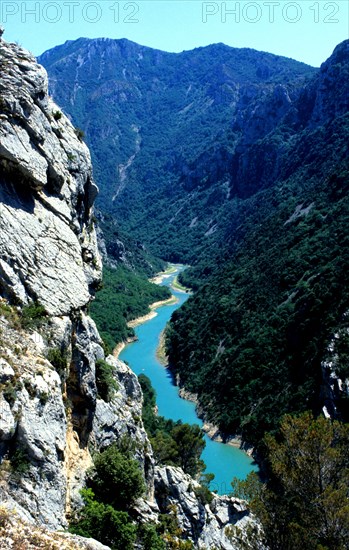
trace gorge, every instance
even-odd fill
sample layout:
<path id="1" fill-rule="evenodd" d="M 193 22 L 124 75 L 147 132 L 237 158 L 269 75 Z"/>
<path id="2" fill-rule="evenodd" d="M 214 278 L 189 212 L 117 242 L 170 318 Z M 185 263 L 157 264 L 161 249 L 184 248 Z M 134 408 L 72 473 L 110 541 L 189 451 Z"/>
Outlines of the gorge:
<path id="1" fill-rule="evenodd" d="M 325 548 L 336 550 L 348 549 L 349 363 L 348 221 L 349 157 L 349 41 L 341 42 L 319 70 L 280 56 L 217 44 L 173 55 L 123 40 L 80 38 L 47 51 L 39 59 L 49 73 L 23 48 L 0 39 L 0 541 L 5 550 L 25 540 L 31 550 L 48 540 L 52 548 L 142 548 L 149 550 L 202 548 L 281 550 Z M 142 420 L 143 397 L 139 380 L 127 365 L 110 354 L 108 348 L 134 335 L 126 323 L 147 312 L 147 304 L 168 294 L 146 281 L 169 261 L 191 264 L 178 280 L 194 292 L 173 314 L 165 332 L 171 373 L 181 389 L 196 394 L 206 418 L 226 434 L 236 434 L 255 448 L 264 478 L 263 483 L 255 476 L 235 487 L 237 496 L 215 495 L 176 465 L 157 462 Z M 122 497 L 129 480 L 135 481 L 128 500 Z M 95 178 L 101 189 L 99 200 L 90 157 L 84 138 L 91 149 Z M 112 327 L 105 314 L 114 314 Z"/>
<path id="2" fill-rule="evenodd" d="M 156 350 L 159 344 L 159 337 L 174 311 L 181 306 L 188 297 L 185 293 L 177 291 L 170 285 L 180 270 L 180 268 L 165 277 L 163 284 L 171 288 L 171 292 L 178 299 L 175 304 L 158 308 L 156 317 L 139 326 L 136 330 L 137 341 L 126 346 L 119 356 L 121 360 L 125 361 L 137 375 L 144 374 L 150 378 L 157 395 L 156 399 L 158 414 L 176 421 L 180 420 L 185 423 L 202 425 L 204 423 L 197 416 L 195 410 L 195 404 L 180 397 L 178 391 L 178 387 L 174 386 L 171 374 L 159 362 L 156 357 Z M 236 446 L 224 445 L 223 443 L 212 441 L 206 434 L 205 439 L 206 446 L 201 456 L 206 465 L 206 472 L 214 474 L 214 479 L 210 484 L 210 489 L 220 494 L 231 494 L 231 482 L 234 477 L 244 479 L 250 471 L 254 471 L 256 467 L 248 456 Z"/>
<path id="3" fill-rule="evenodd" d="M 179 468 L 155 465 L 151 447 L 141 419 L 142 393 L 137 378 L 125 364 L 104 353 L 103 343 L 87 308 L 101 280 L 101 266 L 92 214 L 97 188 L 93 181 L 89 152 L 80 135 L 48 95 L 46 71 L 20 46 L 0 40 L 0 138 L 0 216 L 1 290 L 0 313 L 0 535 L 1 547 L 5 549 L 24 544 L 31 550 L 48 544 L 53 549 L 72 548 L 133 548 L 135 544 L 155 548 L 170 546 L 235 548 L 227 529 L 234 526 L 244 529 L 252 520 L 245 503 L 233 497 L 212 495 L 207 505 L 200 496 L 200 485 Z M 129 492 L 128 502 L 109 504 L 104 493 L 97 502 L 90 492 L 81 493 L 81 489 L 92 483 L 91 467 L 103 463 L 107 450 L 139 481 L 138 499 Z M 89 515 L 93 518 L 88 531 L 79 526 Z M 117 502 L 121 484 L 114 492 Z M 69 524 L 76 534 L 66 533 Z M 101 543 L 86 537 L 96 536 Z"/>

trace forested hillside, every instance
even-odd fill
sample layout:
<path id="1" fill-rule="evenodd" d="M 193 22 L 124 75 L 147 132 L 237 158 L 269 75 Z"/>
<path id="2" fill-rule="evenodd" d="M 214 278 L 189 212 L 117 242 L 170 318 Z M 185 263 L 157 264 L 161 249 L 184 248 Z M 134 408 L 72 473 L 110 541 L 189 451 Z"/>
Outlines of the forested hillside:
<path id="1" fill-rule="evenodd" d="M 183 281 L 197 292 L 175 313 L 166 337 L 171 367 L 182 385 L 197 394 L 207 416 L 225 432 L 236 432 L 257 445 L 265 432 L 275 430 L 284 412 L 321 411 L 348 420 L 349 413 L 347 385 L 349 348 L 347 313 L 349 309 L 348 277 L 349 93 L 349 41 L 341 43 L 319 71 L 286 58 L 249 50 L 236 50 L 220 44 L 180 54 L 167 54 L 125 41 L 79 39 L 45 53 L 40 59 L 49 72 L 53 92 L 78 126 L 83 127 L 95 161 L 97 179 L 101 186 L 100 206 L 116 217 L 123 230 L 165 260 L 189 262 L 192 266 L 183 276 Z"/>
<path id="2" fill-rule="evenodd" d="M 237 219 L 233 219 L 222 251 L 217 256 L 216 265 L 208 257 L 187 274 L 185 280 L 199 287 L 197 293 L 179 310 L 175 312 L 167 338 L 168 349 L 173 370 L 188 389 L 197 392 L 208 416 L 227 432 L 239 432 L 248 440 L 258 443 L 265 432 L 276 428 L 282 414 L 310 409 L 317 413 L 325 406 L 330 414 L 349 420 L 348 395 L 346 386 L 336 382 L 336 375 L 344 382 L 349 377 L 348 317 L 349 303 L 348 280 L 349 256 L 348 226 L 349 218 L 349 41 L 339 46 L 332 57 L 322 68 L 320 75 L 304 90 L 303 95 L 314 94 L 313 108 L 307 113 L 308 123 L 293 140 L 292 146 L 280 159 L 279 176 L 270 188 L 258 192 L 241 204 Z M 260 157 L 268 155 L 268 149 L 262 141 L 258 146 Z M 279 132 L 277 128 L 267 139 L 271 142 Z"/>
<path id="3" fill-rule="evenodd" d="M 232 180 L 238 158 L 251 144 L 267 135 L 279 120 L 289 112 L 305 81 L 316 73 L 315 69 L 290 59 L 248 49 L 237 49 L 218 44 L 178 54 L 166 53 L 123 40 L 100 39 L 96 40 L 80 39 L 62 45 L 43 54 L 39 61 L 48 69 L 51 91 L 78 128 L 82 128 L 92 154 L 95 176 L 100 188 L 98 206 L 114 215 L 122 229 L 144 244 L 154 253 L 168 260 L 194 263 L 200 251 L 217 245 L 223 240 L 226 220 L 234 214 L 236 198 L 254 190 L 241 189 Z M 275 155 L 275 151 L 292 137 L 292 128 L 271 147 L 271 160 Z"/>

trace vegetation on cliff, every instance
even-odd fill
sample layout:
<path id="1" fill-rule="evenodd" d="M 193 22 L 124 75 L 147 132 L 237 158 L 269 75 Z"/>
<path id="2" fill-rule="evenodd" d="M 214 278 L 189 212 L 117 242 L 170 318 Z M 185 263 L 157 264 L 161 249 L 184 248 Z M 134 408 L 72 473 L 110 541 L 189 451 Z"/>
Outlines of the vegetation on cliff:
<path id="1" fill-rule="evenodd" d="M 264 542 L 270 550 L 293 550 L 298 547 L 307 550 L 321 549 L 336 550 L 344 550 L 348 547 L 349 523 L 348 489 L 349 477 L 349 463 L 348 459 L 349 441 L 349 425 L 323 418 L 314 419 L 309 412 L 297 417 L 286 415 L 282 420 L 278 437 L 267 436 L 264 441 L 266 449 L 266 463 L 269 478 L 267 484 L 262 484 L 257 478 L 256 474 L 251 474 L 247 480 L 242 482 L 236 480 L 233 484 L 234 493 L 241 498 L 248 498 L 252 510 L 260 520 L 263 527 L 263 533 L 257 529 L 252 529 L 247 538 L 240 538 L 236 528 L 231 530 L 232 539 L 244 550 L 259 548 Z"/>
<path id="2" fill-rule="evenodd" d="M 154 389 L 151 385 L 150 379 L 142 373 L 138 378 L 141 385 L 144 398 L 142 413 L 142 418 L 153 449 L 156 464 L 165 464 L 179 466 L 187 473 L 194 477 L 198 477 L 206 466 L 200 457 L 205 445 L 202 431 L 198 425 L 191 425 L 165 418 L 156 414 L 156 393 Z"/>

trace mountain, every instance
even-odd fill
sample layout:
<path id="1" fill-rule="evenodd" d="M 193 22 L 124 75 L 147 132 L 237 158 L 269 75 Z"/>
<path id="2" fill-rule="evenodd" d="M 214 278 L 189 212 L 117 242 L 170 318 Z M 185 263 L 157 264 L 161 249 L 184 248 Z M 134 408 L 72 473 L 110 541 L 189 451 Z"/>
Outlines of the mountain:
<path id="1" fill-rule="evenodd" d="M 0 400 L 0 547 L 6 550 L 12 548 L 83 548 L 95 550 L 146 548 L 164 549 L 166 539 L 176 548 L 222 547 L 232 550 L 238 548 L 228 534 L 236 527 L 241 534 L 254 523 L 245 503 L 233 497 L 213 495 L 179 467 L 155 464 L 152 449 L 142 421 L 143 398 L 140 383 L 129 367 L 111 355 L 105 357 L 102 341 L 95 324 L 88 314 L 88 309 L 101 280 L 101 265 L 94 224 L 93 207 L 98 188 L 93 181 L 90 155 L 78 129 L 74 127 L 49 96 L 46 72 L 27 51 L 15 44 L 8 44 L 0 37 Z M 65 533 L 68 527 L 79 535 Z M 91 540 L 91 534 L 102 541 Z"/>
<path id="2" fill-rule="evenodd" d="M 290 59 L 248 49 L 236 49 L 220 44 L 176 54 L 150 49 L 125 40 L 95 39 L 80 39 L 54 48 L 39 57 L 50 75 L 50 91 L 76 125 L 83 129 L 92 154 L 96 178 L 101 190 L 98 205 L 114 215 L 123 229 L 164 259 L 194 263 L 199 253 L 223 240 L 226 217 L 233 215 L 236 199 L 247 194 L 232 179 L 236 164 L 245 149 L 265 136 L 292 108 L 305 81 L 318 71 Z M 291 139 L 292 135 L 287 135 L 283 140 Z M 270 161 L 275 153 L 273 146 Z"/>
<path id="3" fill-rule="evenodd" d="M 41 58 L 53 80 L 52 91 L 77 124 L 83 125 L 98 167 L 97 176 L 102 184 L 101 206 L 116 215 L 127 231 L 165 259 L 188 261 L 192 266 L 181 279 L 197 291 L 174 316 L 166 336 L 171 367 L 179 383 L 197 395 L 206 417 L 228 433 L 237 433 L 258 446 L 265 432 L 276 430 L 283 413 L 310 409 L 347 420 L 349 416 L 347 381 L 348 241 L 348 188 L 349 41 L 339 44 L 329 59 L 317 70 L 288 59 L 246 49 L 238 50 L 219 44 L 179 54 L 167 54 L 122 41 L 79 39 L 45 53 Z"/>
<path id="4" fill-rule="evenodd" d="M 181 384 L 197 394 L 208 418 L 229 433 L 239 432 L 246 439 L 259 445 L 265 432 L 276 430 L 281 416 L 288 411 L 294 413 L 310 409 L 318 415 L 322 410 L 328 416 L 349 420 L 348 363 L 348 322 L 349 300 L 347 275 L 349 264 L 348 220 L 349 150 L 349 40 L 339 45 L 314 78 L 304 87 L 293 107 L 297 114 L 295 131 L 286 148 L 280 145 L 280 136 L 290 128 L 284 121 L 265 137 L 241 154 L 239 169 L 234 177 L 244 191 L 250 182 L 261 182 L 261 166 L 267 170 L 274 144 L 279 152 L 266 181 L 240 204 L 235 218 L 229 220 L 230 225 L 224 244 L 212 260 L 212 254 L 200 260 L 184 281 L 198 286 L 198 292 L 174 315 L 167 336 L 170 364 Z"/>

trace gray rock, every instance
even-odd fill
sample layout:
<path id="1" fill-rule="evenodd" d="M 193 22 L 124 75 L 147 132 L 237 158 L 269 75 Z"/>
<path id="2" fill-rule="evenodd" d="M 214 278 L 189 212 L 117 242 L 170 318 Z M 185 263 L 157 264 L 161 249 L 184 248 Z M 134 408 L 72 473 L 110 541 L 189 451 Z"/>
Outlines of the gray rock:
<path id="1" fill-rule="evenodd" d="M 213 548 L 231 550 L 238 550 L 227 535 L 226 528 L 237 527 L 243 531 L 248 523 L 255 524 L 255 520 L 251 517 L 245 502 L 229 496 L 214 496 L 211 504 L 206 504 L 195 494 L 200 485 L 178 467 L 166 466 L 162 467 L 155 467 L 155 499 L 161 512 L 175 514 L 178 524 L 183 536 L 193 541 L 196 548 Z"/>
<path id="2" fill-rule="evenodd" d="M 11 439 L 14 435 L 17 423 L 12 413 L 11 408 L 8 402 L 4 399 L 2 395 L 0 395 L 0 442 L 7 441 Z"/>
<path id="3" fill-rule="evenodd" d="M 0 383 L 2 384 L 7 382 L 14 377 L 15 374 L 13 369 L 11 366 L 4 358 L 0 357 Z"/>
<path id="4" fill-rule="evenodd" d="M 2 71 L 0 93 L 4 117 L 0 117 L 0 257 L 0 290 L 4 296 L 16 299 L 23 303 L 36 299 L 45 306 L 50 315 L 63 315 L 86 305 L 91 299 L 90 292 L 101 278 L 101 264 L 97 248 L 95 231 L 91 223 L 91 209 L 97 190 L 93 182 L 90 156 L 87 148 L 78 138 L 72 125 L 48 96 L 46 72 L 31 55 L 15 45 L 0 42 L 0 60 Z"/>

